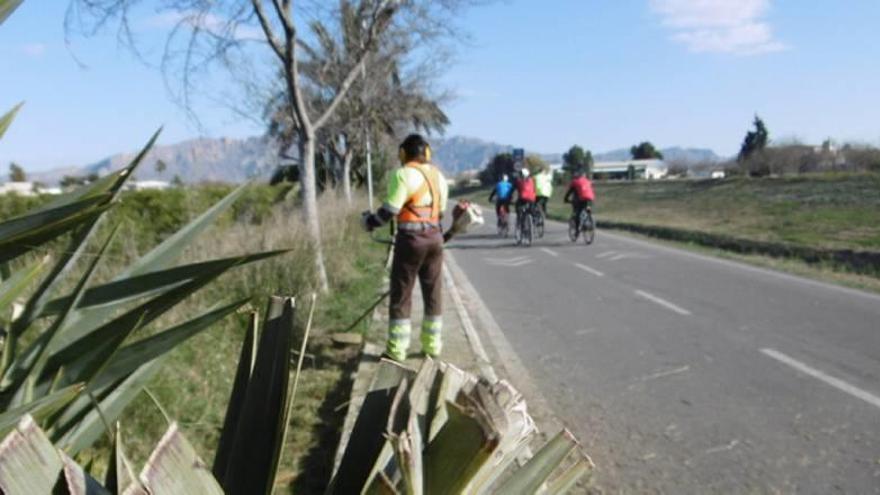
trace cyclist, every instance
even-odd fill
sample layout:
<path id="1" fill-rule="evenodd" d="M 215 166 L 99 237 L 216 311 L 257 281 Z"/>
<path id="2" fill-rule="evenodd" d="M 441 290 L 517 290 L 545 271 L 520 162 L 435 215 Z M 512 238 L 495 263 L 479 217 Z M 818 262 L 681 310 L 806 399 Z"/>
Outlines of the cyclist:
<path id="1" fill-rule="evenodd" d="M 578 170 L 573 173 L 573 178 L 571 182 L 564 198 L 564 202 L 572 204 L 573 219 L 580 218 L 580 213 L 585 209 L 591 210 L 592 203 L 595 199 L 595 195 L 593 190 L 592 183 L 586 176 L 582 170 Z"/>
<path id="2" fill-rule="evenodd" d="M 548 200 L 552 195 L 553 190 L 552 177 L 552 171 L 548 168 L 547 168 L 534 175 L 537 199 L 537 203 L 546 218 L 547 210 L 547 204 Z"/>
<path id="3" fill-rule="evenodd" d="M 489 197 L 489 202 L 495 201 L 495 209 L 499 225 L 501 224 L 502 218 L 505 218 L 509 212 L 514 188 L 510 182 L 507 174 L 503 174 L 500 180 L 493 189 Z"/>
<path id="4" fill-rule="evenodd" d="M 516 204 L 517 221 L 519 222 L 523 214 L 528 214 L 535 205 L 536 197 L 535 183 L 527 168 L 522 168 L 520 175 L 515 184 L 517 197 Z"/>

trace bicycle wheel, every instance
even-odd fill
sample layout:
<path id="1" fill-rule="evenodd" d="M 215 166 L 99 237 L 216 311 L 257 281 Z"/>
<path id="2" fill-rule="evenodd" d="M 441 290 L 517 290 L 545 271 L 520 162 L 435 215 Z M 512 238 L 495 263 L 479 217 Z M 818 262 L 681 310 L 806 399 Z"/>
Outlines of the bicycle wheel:
<path id="1" fill-rule="evenodd" d="M 535 215 L 535 224 L 537 233 L 537 237 L 540 239 L 544 237 L 545 229 L 545 218 L 543 213 L 539 208 Z"/>
<path id="2" fill-rule="evenodd" d="M 532 215 L 528 215 L 524 218 L 523 227 L 523 236 L 522 234 L 523 241 L 526 246 L 530 246 L 532 244 L 534 233 L 534 219 Z"/>
<path id="3" fill-rule="evenodd" d="M 569 220 L 568 226 L 568 230 L 569 238 L 572 242 L 576 242 L 579 234 L 579 225 L 577 220 L 573 215 Z"/>
<path id="4" fill-rule="evenodd" d="M 514 231 L 514 238 L 517 245 L 521 245 L 523 238 L 523 228 L 522 226 L 523 222 L 521 216 L 518 216 L 517 219 Z"/>
<path id="5" fill-rule="evenodd" d="M 589 245 L 593 243 L 595 239 L 595 224 L 591 214 L 587 213 L 585 216 L 584 230 L 583 235 L 584 244 Z"/>

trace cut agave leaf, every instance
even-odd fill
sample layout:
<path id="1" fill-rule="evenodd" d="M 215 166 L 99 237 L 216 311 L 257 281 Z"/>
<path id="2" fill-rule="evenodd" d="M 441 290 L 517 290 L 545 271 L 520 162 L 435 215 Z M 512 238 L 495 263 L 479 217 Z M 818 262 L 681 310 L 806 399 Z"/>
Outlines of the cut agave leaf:
<path id="1" fill-rule="evenodd" d="M 111 495 L 111 492 L 106 489 L 96 480 L 89 475 L 87 471 L 80 466 L 68 456 L 62 452 L 58 452 L 63 464 L 63 472 L 67 493 L 74 495 Z"/>
<path id="2" fill-rule="evenodd" d="M 507 494 L 520 495 L 533 495 L 543 485 L 562 462 L 577 446 L 577 441 L 568 430 L 563 430 L 544 446 L 522 467 L 515 472 L 499 486 L 498 492 Z"/>
<path id="3" fill-rule="evenodd" d="M 259 327 L 259 313 L 253 312 L 250 316 L 248 328 L 240 352 L 235 378 L 225 414 L 223 426 L 215 455 L 212 471 L 217 480 L 223 480 L 229 468 L 229 459 L 232 454 L 231 450 L 235 439 L 236 430 L 245 402 L 248 384 L 256 358 Z"/>
<path id="4" fill-rule="evenodd" d="M 0 447 L 0 491 L 7 495 L 51 494 L 63 467 L 63 462 L 57 450 L 31 417 L 26 415 L 14 430 L 5 437 Z"/>
<path id="5" fill-rule="evenodd" d="M 294 325 L 294 304 L 291 298 L 272 297 L 268 305 L 266 320 L 259 341 L 256 360 L 247 385 L 244 399 L 229 452 L 226 471 L 220 481 L 226 493 L 233 495 L 246 495 L 269 494 L 273 488 L 279 456 L 286 430 L 290 395 L 289 387 L 292 340 Z"/>
<path id="6" fill-rule="evenodd" d="M 225 495 L 223 491 L 193 447 L 180 433 L 175 422 L 169 428 L 151 455 L 140 475 L 141 481 L 148 491 L 155 494 L 184 494 Z"/>

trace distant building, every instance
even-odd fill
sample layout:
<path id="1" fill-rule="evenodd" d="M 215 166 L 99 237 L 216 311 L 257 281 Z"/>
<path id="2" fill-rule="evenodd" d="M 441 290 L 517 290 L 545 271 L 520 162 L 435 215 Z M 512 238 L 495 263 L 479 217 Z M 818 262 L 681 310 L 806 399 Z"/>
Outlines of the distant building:
<path id="1" fill-rule="evenodd" d="M 7 182 L 0 185 L 0 194 L 6 194 L 13 193 L 22 196 L 32 196 L 36 194 L 34 184 L 28 181 L 24 181 L 22 182 Z"/>
<path id="2" fill-rule="evenodd" d="M 724 179 L 726 176 L 726 172 L 723 170 L 713 170 L 711 173 L 710 177 L 713 179 Z"/>
<path id="3" fill-rule="evenodd" d="M 171 186 L 169 182 L 156 180 L 151 180 L 139 181 L 131 180 L 126 183 L 125 188 L 128 190 L 162 190 L 170 188 Z"/>
<path id="4" fill-rule="evenodd" d="M 593 166 L 593 173 L 594 177 L 610 179 L 628 179 L 631 170 L 635 179 L 661 179 L 666 177 L 668 173 L 668 166 L 663 160 L 655 159 L 644 159 L 642 160 L 608 161 L 600 162 L 595 162 Z"/>

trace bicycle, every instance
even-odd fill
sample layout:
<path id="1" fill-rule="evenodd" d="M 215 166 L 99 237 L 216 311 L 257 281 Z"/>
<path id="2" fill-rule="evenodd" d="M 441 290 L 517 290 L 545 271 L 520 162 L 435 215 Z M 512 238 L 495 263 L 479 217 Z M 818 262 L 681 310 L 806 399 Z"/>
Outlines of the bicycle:
<path id="1" fill-rule="evenodd" d="M 529 246 L 532 244 L 534 231 L 534 213 L 532 212 L 533 204 L 528 204 L 517 213 L 517 223 L 515 231 L 515 240 L 517 245 L 524 245 Z"/>
<path id="2" fill-rule="evenodd" d="M 581 236 L 585 244 L 589 245 L 593 243 L 595 238 L 595 225 L 590 207 L 582 208 L 577 218 L 573 213 L 569 220 L 569 237 L 572 242 L 577 242 L 578 237 Z"/>
<path id="3" fill-rule="evenodd" d="M 497 221 L 497 232 L 500 237 L 505 238 L 509 236 L 509 205 L 504 205 L 499 208 L 499 213 Z"/>
<path id="4" fill-rule="evenodd" d="M 541 207 L 536 204 L 532 209 L 533 221 L 537 236 L 540 240 L 544 237 L 545 225 L 545 216 L 543 211 Z"/>

